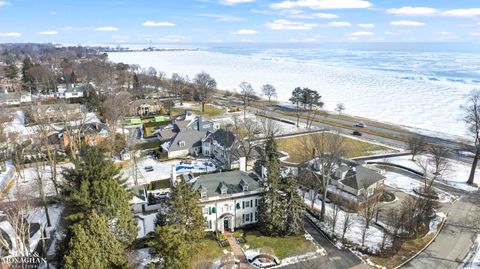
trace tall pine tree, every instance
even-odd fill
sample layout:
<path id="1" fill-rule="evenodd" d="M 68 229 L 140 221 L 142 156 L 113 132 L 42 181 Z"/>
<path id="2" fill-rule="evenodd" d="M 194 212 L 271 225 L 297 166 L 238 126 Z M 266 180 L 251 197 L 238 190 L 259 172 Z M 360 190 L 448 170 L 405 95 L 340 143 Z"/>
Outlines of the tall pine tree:
<path id="1" fill-rule="evenodd" d="M 263 155 L 263 161 L 266 165 L 267 171 L 267 176 L 265 190 L 263 197 L 258 209 L 260 228 L 264 234 L 271 235 L 278 235 L 282 236 L 298 234 L 303 230 L 302 225 L 303 211 L 303 203 L 301 198 L 298 194 L 298 186 L 295 179 L 289 177 L 283 180 L 281 174 L 280 163 L 274 134 L 270 134 L 267 138 Z"/>
<path id="2" fill-rule="evenodd" d="M 63 260 L 65 269 L 88 269 L 95 268 L 97 269 L 128 268 L 128 262 L 124 254 L 124 247 L 122 243 L 115 239 L 115 236 L 111 233 L 110 224 L 108 218 L 93 212 L 86 219 L 85 223 L 77 223 L 71 227 L 71 239 L 68 243 L 68 247 Z"/>
<path id="3" fill-rule="evenodd" d="M 128 203 L 132 196 L 125 187 L 124 183 L 119 174 L 119 169 L 115 167 L 112 161 L 106 158 L 103 151 L 97 147 L 85 145 L 80 148 L 79 158 L 74 161 L 74 168 L 66 169 L 63 173 L 65 180 L 63 188 L 66 203 L 65 210 L 65 220 L 73 224 L 84 225 L 90 215 L 94 213 L 108 220 L 109 228 L 113 236 L 112 240 L 116 240 L 121 243 L 124 249 L 128 247 L 135 238 L 137 233 L 137 227 Z M 59 250 L 59 254 L 68 252 L 74 231 L 70 230 L 67 235 Z"/>
<path id="4" fill-rule="evenodd" d="M 190 183 L 180 182 L 173 190 L 171 199 L 168 202 L 168 211 L 158 214 L 157 218 L 156 237 L 151 243 L 152 247 L 157 250 L 158 255 L 163 258 L 164 268 L 187 268 L 191 261 L 192 256 L 195 254 L 200 242 L 205 237 L 205 220 L 198 204 L 199 198 L 199 194 L 192 187 Z"/>

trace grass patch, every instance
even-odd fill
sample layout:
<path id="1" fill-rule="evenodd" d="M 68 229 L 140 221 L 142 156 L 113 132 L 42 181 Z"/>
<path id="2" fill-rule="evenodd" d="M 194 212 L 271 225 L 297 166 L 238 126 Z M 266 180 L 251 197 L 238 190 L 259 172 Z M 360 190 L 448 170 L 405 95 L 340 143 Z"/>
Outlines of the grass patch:
<path id="1" fill-rule="evenodd" d="M 170 124 L 172 122 L 169 120 L 165 120 L 167 121 L 157 122 L 147 122 L 143 124 L 144 136 L 144 138 L 149 138 L 153 136 L 153 132 L 160 127 L 163 126 Z"/>
<path id="2" fill-rule="evenodd" d="M 162 143 L 163 142 L 157 141 L 150 141 L 148 142 L 143 143 L 139 144 L 136 144 L 136 146 L 138 150 L 155 149 L 159 149 Z"/>
<path id="3" fill-rule="evenodd" d="M 224 255 L 223 250 L 218 244 L 213 235 L 213 233 L 208 233 L 204 240 L 200 243 L 199 250 L 192 259 L 192 264 L 191 268 L 196 268 L 201 265 L 205 263 L 209 263 L 210 264 L 217 259 Z"/>
<path id="4" fill-rule="evenodd" d="M 312 134 L 278 139 L 277 140 L 279 150 L 287 152 L 290 155 L 287 161 L 297 163 L 307 161 L 312 158 L 312 153 L 305 149 L 306 144 L 308 149 L 312 148 L 313 140 L 314 136 L 321 138 L 322 134 L 321 133 Z M 346 156 L 344 157 L 350 158 L 368 155 L 373 154 L 379 151 L 386 151 L 390 149 L 380 145 L 369 143 L 365 141 L 344 137 L 344 145 L 346 149 Z M 329 136 L 336 136 L 336 134 L 324 133 L 325 139 L 329 139 Z"/>
<path id="5" fill-rule="evenodd" d="M 252 249 L 256 249 L 267 248 L 272 250 L 274 255 L 281 259 L 285 258 L 299 255 L 315 251 L 317 247 L 314 243 L 306 239 L 304 235 L 295 236 L 279 237 L 264 236 L 259 232 L 254 230 L 246 232 L 245 236 L 246 244 Z"/>
<path id="6" fill-rule="evenodd" d="M 147 185 L 147 190 L 153 190 L 169 188 L 171 187 L 169 178 L 164 180 L 160 180 L 149 182 L 151 183 Z"/>
<path id="7" fill-rule="evenodd" d="M 219 116 L 224 114 L 225 110 L 208 104 L 205 104 L 205 110 L 203 113 L 201 110 L 201 105 L 196 105 L 186 108 L 182 108 L 180 107 L 171 109 L 170 114 L 171 112 L 171 116 L 176 116 L 182 113 L 186 110 L 198 115 L 201 115 L 210 117 L 214 117 Z"/>
<path id="8" fill-rule="evenodd" d="M 404 242 L 397 253 L 391 256 L 382 257 L 376 256 L 370 256 L 370 260 L 376 264 L 383 266 L 387 268 L 394 268 L 402 263 L 422 249 L 427 243 L 431 241 L 435 234 L 430 234 L 418 239 L 406 241 Z"/>

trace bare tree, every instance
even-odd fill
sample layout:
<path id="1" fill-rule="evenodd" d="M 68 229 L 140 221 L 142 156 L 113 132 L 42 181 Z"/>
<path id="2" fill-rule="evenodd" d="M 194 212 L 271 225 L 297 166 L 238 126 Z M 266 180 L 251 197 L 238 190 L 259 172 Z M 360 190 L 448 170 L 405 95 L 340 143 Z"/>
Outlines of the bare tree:
<path id="1" fill-rule="evenodd" d="M 217 85 L 216 81 L 207 73 L 202 71 L 202 72 L 196 75 L 194 79 L 194 82 L 196 86 L 197 87 L 199 100 L 201 101 L 202 107 L 202 112 L 205 112 L 205 103 L 208 102 L 213 90 L 215 90 Z"/>
<path id="2" fill-rule="evenodd" d="M 335 230 L 339 214 L 341 211 L 341 210 L 338 199 L 334 199 L 332 202 L 332 213 L 330 216 L 331 221 L 332 237 L 336 237 Z"/>
<path id="3" fill-rule="evenodd" d="M 348 231 L 348 229 L 353 222 L 353 218 L 352 220 L 351 215 L 353 214 L 349 213 L 351 212 L 345 211 L 343 217 L 344 217 L 343 220 L 342 235 L 341 239 L 344 240 L 346 232 Z"/>
<path id="4" fill-rule="evenodd" d="M 440 176 L 447 169 L 449 164 L 448 159 L 448 151 L 444 148 L 440 146 L 431 146 L 428 151 L 430 155 L 429 160 L 429 161 L 433 168 L 433 174 L 436 178 Z"/>
<path id="5" fill-rule="evenodd" d="M 475 154 L 470 173 L 467 183 L 468 184 L 472 185 L 474 181 L 475 173 L 477 166 L 478 160 L 480 156 L 480 90 L 473 90 L 470 94 L 467 106 L 463 107 L 465 115 L 464 120 L 466 123 L 469 131 L 474 141 L 475 149 L 476 149 Z"/>
<path id="6" fill-rule="evenodd" d="M 51 145 L 50 140 L 50 135 L 53 129 L 51 125 L 49 117 L 42 117 L 42 115 L 37 115 L 37 135 L 38 143 L 40 144 L 38 148 L 39 154 L 45 153 L 48 164 L 50 168 L 51 174 L 51 178 L 56 194 L 59 194 L 59 185 L 57 181 L 57 150 L 55 145 Z"/>
<path id="7" fill-rule="evenodd" d="M 62 113 L 61 119 L 63 127 L 63 139 L 64 145 L 68 148 L 70 153 L 70 156 L 74 161 L 77 157 L 77 152 L 81 144 L 81 136 L 82 130 L 87 120 L 87 114 L 83 112 L 78 114 Z M 62 111 L 65 109 L 63 107 L 59 107 L 60 111 Z"/>
<path id="8" fill-rule="evenodd" d="M 423 136 L 420 136 L 416 137 L 410 137 L 408 140 L 408 150 L 410 150 L 412 154 L 412 156 L 411 160 L 413 161 L 415 160 L 415 156 L 417 155 L 425 152 L 427 148 L 427 144 Z"/>
<path id="9" fill-rule="evenodd" d="M 271 118 L 259 116 L 257 116 L 257 120 L 260 122 L 260 126 L 264 135 L 267 136 L 268 134 L 272 134 L 275 136 L 276 136 L 280 133 L 281 129 L 281 127 L 276 121 L 271 119 Z"/>
<path id="10" fill-rule="evenodd" d="M 35 174 L 34 176 L 35 180 L 37 183 L 39 195 L 40 200 L 44 209 L 48 228 L 49 227 L 51 227 L 51 221 L 49 213 L 46 195 L 45 190 L 45 184 L 43 176 L 44 176 L 45 165 L 44 161 L 39 161 L 41 162 L 35 162 L 34 165 Z M 42 154 L 41 149 L 36 149 L 39 151 L 41 157 Z M 56 189 L 57 193 L 58 195 L 58 191 Z"/>
<path id="11" fill-rule="evenodd" d="M 364 202 L 363 207 L 360 212 L 360 214 L 363 218 L 363 224 L 361 233 L 362 239 L 362 246 L 363 248 L 364 244 L 366 237 L 368 237 L 369 233 L 369 229 L 371 222 L 377 211 L 376 204 L 372 199 L 369 199 Z"/>
<path id="12" fill-rule="evenodd" d="M 246 110 L 248 106 L 250 103 L 250 101 L 254 99 L 256 94 L 253 88 L 250 83 L 244 81 L 239 85 L 240 89 L 241 89 L 240 94 L 242 100 L 244 113 L 244 119 L 246 119 Z"/>
<path id="13" fill-rule="evenodd" d="M 235 152 L 240 155 L 236 157 L 245 157 L 247 162 L 252 159 L 252 155 L 255 144 L 255 140 L 262 134 L 262 130 L 260 126 L 255 122 L 249 119 L 241 121 L 236 114 L 233 118 L 233 131 L 237 139 L 237 141 L 239 152 Z"/>
<path id="14" fill-rule="evenodd" d="M 28 256 L 31 254 L 30 243 L 30 224 L 28 221 L 28 216 L 32 210 L 32 206 L 30 201 L 26 199 L 27 195 L 19 192 L 17 195 L 17 200 L 11 202 L 7 205 L 2 205 L 2 209 L 4 212 L 7 222 L 11 225 L 13 233 L 11 235 L 8 239 L 4 237 L 4 233 L 0 232 L 0 246 L 3 246 L 9 252 L 15 254 L 15 256 Z"/>
<path id="15" fill-rule="evenodd" d="M 335 134 L 327 134 L 324 132 L 310 136 L 312 141 L 311 148 L 306 148 L 306 152 L 312 152 L 315 157 L 313 168 L 315 171 L 316 179 L 320 182 L 322 193 L 322 205 L 320 219 L 324 222 L 325 216 L 326 201 L 327 196 L 328 186 L 330 183 L 332 174 L 333 174 L 335 167 L 340 161 L 345 152 L 344 141 L 342 136 Z"/>
<path id="16" fill-rule="evenodd" d="M 272 97 L 277 97 L 277 93 L 276 89 L 273 85 L 269 84 L 266 84 L 261 87 L 261 91 L 263 95 L 267 96 L 269 102 L 270 102 Z"/>
<path id="17" fill-rule="evenodd" d="M 340 114 L 342 114 L 342 112 L 346 109 L 344 104 L 342 103 L 338 103 L 336 106 L 335 110 Z"/>
<path id="18" fill-rule="evenodd" d="M 131 101 L 131 96 L 128 92 L 122 91 L 121 92 L 111 93 L 106 99 L 103 104 L 103 107 L 107 121 L 107 124 L 109 128 L 110 138 L 112 144 L 110 150 L 111 152 L 115 146 L 116 138 L 116 133 L 117 129 L 120 125 L 123 127 L 124 116 L 128 115 L 129 105 Z"/>

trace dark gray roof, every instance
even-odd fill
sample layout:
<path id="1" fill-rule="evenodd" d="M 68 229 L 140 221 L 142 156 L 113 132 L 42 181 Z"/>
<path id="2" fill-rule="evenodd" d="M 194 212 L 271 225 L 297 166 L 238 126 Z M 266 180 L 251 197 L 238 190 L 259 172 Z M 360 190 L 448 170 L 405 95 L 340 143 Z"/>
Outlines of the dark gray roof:
<path id="1" fill-rule="evenodd" d="M 66 89 L 65 92 L 82 92 L 82 93 L 86 91 L 90 85 L 88 84 L 82 84 L 84 85 L 79 85 L 72 88 Z"/>
<path id="2" fill-rule="evenodd" d="M 207 190 L 207 197 L 220 196 L 221 194 L 221 187 L 224 186 L 227 188 L 227 194 L 232 194 L 239 193 L 243 192 L 243 188 L 241 184 L 242 181 L 248 184 L 248 191 L 253 191 L 261 189 L 261 184 L 258 177 L 254 174 L 240 171 L 236 170 L 236 171 L 221 172 L 210 174 L 202 175 L 198 177 L 193 185 L 194 189 L 199 191 L 199 188 L 202 187 Z"/>
<path id="3" fill-rule="evenodd" d="M 346 174 L 345 179 L 341 180 L 341 183 L 345 185 L 353 188 L 356 190 L 365 189 L 377 182 L 386 178 L 378 172 L 372 169 L 360 165 L 350 169 Z"/>
<path id="4" fill-rule="evenodd" d="M 224 129 L 220 129 L 216 131 L 212 133 L 211 133 L 207 139 L 211 139 L 214 140 L 221 145 L 226 148 L 230 148 L 233 144 L 235 141 L 235 135 L 232 133 L 234 132 L 223 130 Z"/>
<path id="5" fill-rule="evenodd" d="M 189 149 L 193 147 L 200 147 L 202 138 L 205 136 L 206 132 L 198 131 L 183 131 L 185 132 L 180 132 L 175 135 L 168 143 L 170 143 L 168 149 L 168 151 L 176 151 L 185 149 Z M 186 142 L 184 146 L 180 146 L 180 144 L 181 140 L 182 141 Z"/>

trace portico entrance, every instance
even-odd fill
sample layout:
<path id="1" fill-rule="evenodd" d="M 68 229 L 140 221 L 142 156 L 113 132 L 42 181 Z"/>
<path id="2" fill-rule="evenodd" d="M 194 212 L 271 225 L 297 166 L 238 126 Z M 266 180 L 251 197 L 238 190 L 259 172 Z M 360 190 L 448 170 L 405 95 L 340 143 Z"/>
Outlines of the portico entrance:
<path id="1" fill-rule="evenodd" d="M 234 222 L 234 218 L 232 214 L 228 213 L 221 215 L 218 219 L 220 220 L 217 222 L 221 223 L 221 226 L 223 227 L 218 227 L 221 232 L 228 231 L 233 231 L 235 226 Z"/>

